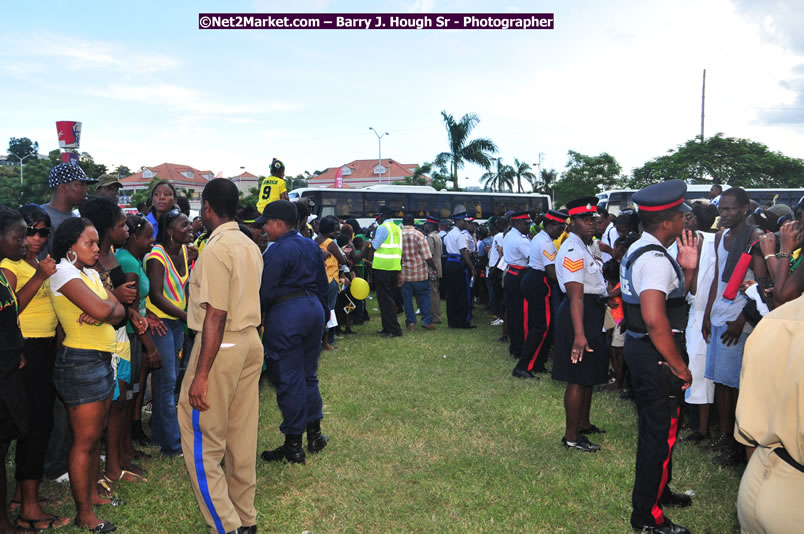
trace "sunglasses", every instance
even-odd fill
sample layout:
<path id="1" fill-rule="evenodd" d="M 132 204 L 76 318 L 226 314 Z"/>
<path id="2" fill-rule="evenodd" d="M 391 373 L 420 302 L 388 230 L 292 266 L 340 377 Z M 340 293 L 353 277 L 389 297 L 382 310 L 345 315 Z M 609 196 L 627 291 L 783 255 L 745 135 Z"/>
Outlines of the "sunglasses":
<path id="1" fill-rule="evenodd" d="M 27 237 L 31 237 L 38 234 L 42 238 L 48 238 L 50 234 L 50 228 L 42 228 L 28 227 L 26 233 Z"/>
<path id="2" fill-rule="evenodd" d="M 166 219 L 166 223 L 169 224 L 174 219 L 181 215 L 182 213 L 178 208 L 174 208 L 167 212 L 166 213 L 165 217 Z"/>

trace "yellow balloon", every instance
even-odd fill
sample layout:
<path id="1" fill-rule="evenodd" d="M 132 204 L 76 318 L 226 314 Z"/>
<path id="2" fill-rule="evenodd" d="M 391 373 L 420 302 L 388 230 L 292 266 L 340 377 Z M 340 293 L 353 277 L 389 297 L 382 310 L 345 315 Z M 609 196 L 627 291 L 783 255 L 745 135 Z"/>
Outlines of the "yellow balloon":
<path id="1" fill-rule="evenodd" d="M 369 294 L 369 284 L 362 278 L 357 277 L 351 281 L 350 290 L 351 294 L 355 299 L 362 300 L 366 298 Z"/>

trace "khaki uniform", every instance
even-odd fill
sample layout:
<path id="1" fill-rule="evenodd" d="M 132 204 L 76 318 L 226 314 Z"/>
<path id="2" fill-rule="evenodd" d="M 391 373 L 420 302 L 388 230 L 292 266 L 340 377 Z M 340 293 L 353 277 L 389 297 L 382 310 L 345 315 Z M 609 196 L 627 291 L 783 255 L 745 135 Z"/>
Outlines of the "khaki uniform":
<path id="1" fill-rule="evenodd" d="M 434 231 L 429 234 L 426 239 L 436 266 L 435 277 L 431 271 L 429 278 L 431 314 L 434 322 L 441 323 L 440 282 L 442 275 L 442 265 L 441 261 L 443 244 L 438 232 Z"/>
<path id="2" fill-rule="evenodd" d="M 743 532 L 783 533 L 800 531 L 804 522 L 804 508 L 800 505 L 804 491 L 804 435 L 804 343 L 804 295 L 770 313 L 761 320 L 747 341 L 741 368 L 740 391 L 736 414 L 734 438 L 745 445 L 757 447 L 743 475 L 738 495 L 738 516 Z"/>
<path id="3" fill-rule="evenodd" d="M 230 222 L 221 225 L 213 231 L 192 272 L 189 283 L 188 327 L 198 332 L 180 394 L 178 415 L 185 461 L 201 511 L 212 533 L 230 532 L 241 526 L 255 525 L 256 457 L 258 415 L 259 411 L 258 385 L 263 359 L 263 351 L 257 328 L 260 322 L 259 290 L 263 265 L 259 248 L 240 231 L 236 223 Z M 209 373 L 209 383 L 206 400 L 211 408 L 200 413 L 189 404 L 188 392 L 194 378 L 203 336 L 202 332 L 207 305 L 227 312 L 224 333 L 220 349 Z M 220 462 L 225 459 L 226 470 L 225 474 Z"/>

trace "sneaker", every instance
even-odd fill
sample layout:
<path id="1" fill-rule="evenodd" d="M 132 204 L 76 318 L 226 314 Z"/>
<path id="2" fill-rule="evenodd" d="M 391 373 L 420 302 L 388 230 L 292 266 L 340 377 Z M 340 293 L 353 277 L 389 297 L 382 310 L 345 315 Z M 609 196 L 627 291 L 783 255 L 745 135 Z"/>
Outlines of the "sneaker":
<path id="1" fill-rule="evenodd" d="M 708 447 L 712 451 L 719 451 L 726 448 L 730 446 L 734 443 L 734 439 L 730 434 L 726 433 L 721 433 L 713 440 L 712 440 Z"/>
<path id="2" fill-rule="evenodd" d="M 705 440 L 709 439 L 709 436 L 705 436 L 698 431 L 695 431 L 680 440 L 681 442 L 690 443 L 696 443 L 694 444 L 700 443 Z"/>
<path id="3" fill-rule="evenodd" d="M 562 438 L 562 443 L 566 449 L 577 449 L 586 452 L 598 452 L 601 448 L 600 446 L 592 443 L 584 436 L 580 436 L 577 441 L 570 441 L 563 437 Z"/>
<path id="4" fill-rule="evenodd" d="M 55 482 L 60 484 L 64 483 L 68 483 L 70 479 L 69 474 L 70 473 L 65 472 L 65 473 L 53 480 L 55 481 Z"/>
<path id="5" fill-rule="evenodd" d="M 499 326 L 505 323 L 503 319 L 497 319 L 489 323 L 493 326 Z"/>

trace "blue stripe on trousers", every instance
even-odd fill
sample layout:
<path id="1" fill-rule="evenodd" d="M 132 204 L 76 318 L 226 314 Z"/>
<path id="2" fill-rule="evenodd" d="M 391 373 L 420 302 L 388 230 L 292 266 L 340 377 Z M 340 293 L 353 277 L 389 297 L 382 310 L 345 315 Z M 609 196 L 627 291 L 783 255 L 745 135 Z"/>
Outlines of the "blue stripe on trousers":
<path id="1" fill-rule="evenodd" d="M 192 421 L 194 436 L 194 460 L 198 486 L 208 510 L 214 521 L 216 530 L 220 534 L 225 534 L 222 522 L 214 506 L 209 490 L 203 462 L 203 445 L 202 441 L 203 435 L 200 426 L 200 412 L 193 408 L 192 415 Z"/>

